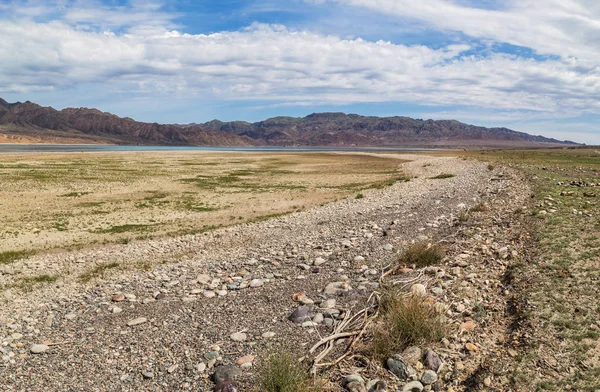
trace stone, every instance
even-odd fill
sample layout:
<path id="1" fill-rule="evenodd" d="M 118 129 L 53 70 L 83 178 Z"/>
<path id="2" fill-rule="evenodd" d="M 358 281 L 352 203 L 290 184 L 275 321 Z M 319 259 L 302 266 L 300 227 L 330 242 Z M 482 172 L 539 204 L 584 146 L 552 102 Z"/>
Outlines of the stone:
<path id="1" fill-rule="evenodd" d="M 324 294 L 329 295 L 338 295 L 348 291 L 352 289 L 348 282 L 332 282 L 327 285 L 324 291 Z"/>
<path id="2" fill-rule="evenodd" d="M 364 380 L 360 375 L 356 374 L 352 374 L 345 377 L 342 382 L 342 387 L 346 388 L 348 384 L 353 383 L 353 382 L 356 383 L 364 384 Z"/>
<path id="3" fill-rule="evenodd" d="M 417 381 L 413 381 L 408 383 L 403 387 L 402 391 L 405 392 L 419 392 L 423 391 L 424 388 L 421 382 Z"/>
<path id="4" fill-rule="evenodd" d="M 391 244 L 388 244 L 384 245 L 383 249 L 387 251 L 391 251 L 393 250 L 393 246 Z"/>
<path id="5" fill-rule="evenodd" d="M 50 347 L 48 345 L 42 344 L 33 344 L 30 349 L 31 353 L 36 354 L 40 354 L 44 353 L 49 350 Z"/>
<path id="6" fill-rule="evenodd" d="M 391 357 L 387 359 L 386 363 L 389 370 L 401 380 L 404 380 L 409 378 L 417 373 L 415 369 L 411 365 L 407 363 L 401 355 L 396 354 Z"/>
<path id="7" fill-rule="evenodd" d="M 263 339 L 269 339 L 273 338 L 276 334 L 273 332 L 266 332 L 261 335 Z"/>
<path id="8" fill-rule="evenodd" d="M 223 381 L 221 382 L 217 382 L 213 390 L 215 392 L 236 392 L 239 390 L 237 385 L 234 382 L 230 381 Z"/>
<path id="9" fill-rule="evenodd" d="M 235 341 L 236 342 L 242 342 L 246 340 L 247 339 L 247 335 L 245 333 L 241 332 L 238 332 L 231 335 L 230 336 L 231 340 Z"/>
<path id="10" fill-rule="evenodd" d="M 479 348 L 475 345 L 471 343 L 467 343 L 466 342 L 465 347 L 469 352 L 478 352 L 479 350 Z"/>
<path id="11" fill-rule="evenodd" d="M 442 367 L 443 363 L 440 358 L 434 350 L 428 349 L 427 351 L 426 349 L 424 356 L 425 362 L 425 366 L 429 369 L 437 373 L 440 369 Z"/>
<path id="12" fill-rule="evenodd" d="M 211 277 L 209 275 L 205 274 L 199 274 L 197 278 L 197 282 L 204 285 L 208 285 L 211 281 Z"/>
<path id="13" fill-rule="evenodd" d="M 321 303 L 320 307 L 324 309 L 330 309 L 335 308 L 336 304 L 336 300 L 334 299 L 327 299 Z"/>
<path id="14" fill-rule="evenodd" d="M 136 326 L 147 322 L 147 319 L 143 317 L 139 317 L 129 321 L 127 323 L 128 326 Z"/>
<path id="15" fill-rule="evenodd" d="M 112 296 L 111 299 L 114 302 L 121 302 L 125 300 L 125 296 L 122 294 L 116 294 Z"/>
<path id="16" fill-rule="evenodd" d="M 384 381 L 376 379 L 369 381 L 366 386 L 367 390 L 367 392 L 385 392 L 387 391 L 387 387 Z"/>
<path id="17" fill-rule="evenodd" d="M 263 286 L 264 282 L 260 279 L 254 279 L 250 282 L 249 286 L 253 288 L 254 288 L 258 287 Z"/>
<path id="18" fill-rule="evenodd" d="M 300 324 L 307 321 L 310 321 L 312 317 L 311 314 L 312 308 L 308 306 L 301 306 L 294 310 L 288 317 L 289 320 L 297 324 Z"/>
<path id="19" fill-rule="evenodd" d="M 215 350 L 215 351 L 208 352 L 204 354 L 204 357 L 205 359 L 210 361 L 215 360 L 220 356 L 219 352 Z"/>
<path id="20" fill-rule="evenodd" d="M 122 312 L 123 310 L 122 308 L 118 307 L 117 307 L 116 306 L 112 308 L 112 313 L 114 314 L 118 314 Z"/>
<path id="21" fill-rule="evenodd" d="M 216 293 L 212 291 L 208 290 L 207 290 L 203 292 L 203 296 L 207 298 L 214 298 L 216 295 Z"/>
<path id="22" fill-rule="evenodd" d="M 423 374 L 421 378 L 421 383 L 424 385 L 429 385 L 434 384 L 437 380 L 438 377 L 436 372 L 435 372 L 431 370 L 426 370 Z"/>
<path id="23" fill-rule="evenodd" d="M 146 379 L 153 379 L 154 377 L 154 373 L 151 371 L 146 370 L 141 372 L 143 377 Z"/>
<path id="24" fill-rule="evenodd" d="M 425 286 L 422 284 L 413 284 L 411 287 L 411 292 L 416 295 L 423 297 L 424 297 L 427 295 L 427 291 Z"/>
<path id="25" fill-rule="evenodd" d="M 201 362 L 196 366 L 196 370 L 200 373 L 202 373 L 206 371 L 207 365 L 205 363 Z"/>
<path id="26" fill-rule="evenodd" d="M 364 384 L 359 382 L 358 382 L 354 381 L 356 382 L 351 382 L 346 385 L 346 387 L 345 387 L 348 392 L 367 392 L 367 389 L 366 389 Z"/>
<path id="27" fill-rule="evenodd" d="M 168 374 L 169 373 L 170 374 L 174 372 L 178 367 L 178 365 L 176 364 L 172 365 L 167 369 Z"/>
<path id="28" fill-rule="evenodd" d="M 232 381 L 242 373 L 239 368 L 233 365 L 223 365 L 217 367 L 213 375 L 213 381 L 216 383 L 228 381 Z"/>
<path id="29" fill-rule="evenodd" d="M 255 356 L 253 355 L 246 355 L 242 357 L 241 357 L 236 360 L 236 364 L 238 365 L 242 365 L 247 363 L 251 363 L 254 362 L 255 358 Z"/>
<path id="30" fill-rule="evenodd" d="M 415 346 L 410 346 L 403 351 L 401 355 L 405 362 L 411 365 L 412 366 L 416 366 L 417 362 L 421 361 L 422 355 L 422 351 L 419 347 Z"/>
<path id="31" fill-rule="evenodd" d="M 318 266 L 322 265 L 326 263 L 326 260 L 320 257 L 319 257 L 315 259 L 313 264 L 316 266 Z"/>
<path id="32" fill-rule="evenodd" d="M 321 313 L 317 313 L 314 317 L 312 321 L 318 324 L 322 323 L 324 320 L 324 315 Z"/>

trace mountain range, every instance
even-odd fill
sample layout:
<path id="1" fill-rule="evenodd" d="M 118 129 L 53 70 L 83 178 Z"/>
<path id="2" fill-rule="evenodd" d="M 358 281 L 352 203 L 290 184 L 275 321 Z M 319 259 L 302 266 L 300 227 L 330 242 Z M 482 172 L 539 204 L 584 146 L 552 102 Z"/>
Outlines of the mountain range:
<path id="1" fill-rule="evenodd" d="M 288 117 L 277 117 L 254 123 L 241 121 L 227 122 L 216 120 L 200 124 L 165 124 L 138 122 L 130 118 L 124 118 L 95 109 L 81 108 L 70 108 L 59 110 L 29 102 L 9 103 L 0 98 L 0 143 L 63 143 L 68 144 L 81 143 L 163 145 L 235 146 L 328 146 L 349 147 L 354 146 L 393 147 L 511 147 L 575 145 L 576 143 L 535 136 L 505 128 L 487 128 L 470 125 L 454 120 L 426 120 L 403 117 L 378 117 L 339 113 L 315 113 L 302 118 Z"/>

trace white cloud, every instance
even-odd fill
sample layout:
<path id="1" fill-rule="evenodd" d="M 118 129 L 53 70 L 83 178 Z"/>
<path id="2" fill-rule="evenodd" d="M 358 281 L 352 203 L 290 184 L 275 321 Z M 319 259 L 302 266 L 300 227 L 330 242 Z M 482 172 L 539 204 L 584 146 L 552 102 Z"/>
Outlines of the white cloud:
<path id="1" fill-rule="evenodd" d="M 175 15 L 163 11 L 160 3 L 135 2 L 126 7 L 106 7 L 96 2 L 64 1 L 58 9 L 43 1 L 28 7 L 15 7 L 15 3 L 0 5 L 0 12 L 11 16 L 0 22 L 0 94 L 22 94 L 34 100 L 33 92 L 72 91 L 78 86 L 124 95 L 130 100 L 140 96 L 153 97 L 199 98 L 216 101 L 248 101 L 248 108 L 275 108 L 371 102 L 405 102 L 422 105 L 471 108 L 448 112 L 448 117 L 515 123 L 572 117 L 587 113 L 600 114 L 600 41 L 589 39 L 599 32 L 600 6 L 595 3 L 571 0 L 549 0 L 543 3 L 528 0 L 503 2 L 502 10 L 483 9 L 441 0 L 335 0 L 343 3 L 372 9 L 425 23 L 437 29 L 459 31 L 478 38 L 526 46 L 544 54 L 560 55 L 558 59 L 543 61 L 487 51 L 485 56 L 472 55 L 468 45 L 458 44 L 435 49 L 424 46 L 410 46 L 325 35 L 303 30 L 298 32 L 279 25 L 255 24 L 240 31 L 225 31 L 214 34 L 185 34 L 175 23 Z M 39 20 L 44 14 L 50 22 Z"/>
<path id="2" fill-rule="evenodd" d="M 541 54 L 567 57 L 571 56 L 591 61 L 596 65 L 600 64 L 600 41 L 594 38 L 600 34 L 600 3 L 596 0 L 508 0 L 495 3 L 501 5 L 501 9 L 477 8 L 448 0 L 329 0 L 342 4 L 361 7 L 406 19 L 416 19 L 435 29 L 461 32 L 472 37 L 494 40 L 498 42 L 527 47 Z"/>
<path id="3" fill-rule="evenodd" d="M 470 48 L 465 45 L 452 45 L 437 50 L 422 46 L 397 45 L 387 42 L 370 42 L 359 39 L 348 40 L 301 31 L 291 31 L 282 26 L 254 25 L 242 31 L 202 35 L 194 35 L 158 28 L 122 33 L 84 31 L 64 22 L 5 21 L 0 26 L 0 55 L 4 60 L 0 65 L 0 93 L 54 88 L 61 89 L 84 83 L 99 83 L 103 88 L 149 94 L 205 95 L 210 98 L 226 100 L 278 100 L 284 102 L 321 101 L 340 103 L 402 101 L 430 105 L 460 105 L 489 108 L 533 110 L 550 112 L 561 111 L 571 113 L 600 112 L 600 74 L 592 71 L 581 60 L 571 59 L 539 62 L 498 53 L 485 58 L 461 55 Z"/>

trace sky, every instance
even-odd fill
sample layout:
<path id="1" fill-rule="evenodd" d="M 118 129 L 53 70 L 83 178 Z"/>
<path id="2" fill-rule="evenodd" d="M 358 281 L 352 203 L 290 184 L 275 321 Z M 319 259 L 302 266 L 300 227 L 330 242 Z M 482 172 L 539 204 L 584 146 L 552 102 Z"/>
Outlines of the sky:
<path id="1" fill-rule="evenodd" d="M 185 0 L 20 0 L 0 0 L 0 97 L 10 102 L 28 100 L 59 109 L 67 107 L 92 107 L 141 121 L 165 123 L 201 123 L 212 119 L 258 121 L 275 116 L 304 116 L 314 112 L 331 111 L 381 116 L 397 115 L 428 119 L 455 119 L 476 125 L 499 126 L 560 139 L 600 145 L 600 2 L 596 0 Z"/>

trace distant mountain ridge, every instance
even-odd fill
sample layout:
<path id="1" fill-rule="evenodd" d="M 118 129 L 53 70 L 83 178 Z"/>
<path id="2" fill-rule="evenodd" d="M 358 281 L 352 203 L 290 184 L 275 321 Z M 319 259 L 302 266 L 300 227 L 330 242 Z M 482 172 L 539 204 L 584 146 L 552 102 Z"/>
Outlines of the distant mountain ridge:
<path id="1" fill-rule="evenodd" d="M 506 147 L 544 145 L 576 145 L 576 143 L 532 135 L 503 128 L 488 128 L 469 125 L 453 120 L 424 120 L 405 117 L 378 117 L 339 113 L 315 113 L 302 118 L 288 117 L 276 117 L 254 123 L 241 121 L 225 122 L 215 120 L 201 124 L 180 125 L 137 122 L 130 118 L 123 118 L 94 109 L 82 108 L 69 108 L 58 111 L 50 107 L 44 107 L 28 101 L 23 103 L 9 103 L 0 98 L 0 134 L 7 140 L 32 142 L 136 144 L 151 145 L 245 146 L 265 145 L 270 146 L 348 146 L 447 147 Z"/>
<path id="2" fill-rule="evenodd" d="M 346 145 L 350 144 L 376 146 L 446 146 L 495 145 L 523 143 L 577 144 L 572 142 L 531 135 L 506 128 L 487 128 L 465 124 L 455 120 L 424 120 L 405 117 L 379 117 L 340 113 L 315 113 L 303 118 L 285 117 L 277 117 L 254 123 L 240 121 L 226 122 L 215 120 L 201 124 L 194 124 L 204 129 L 228 132 L 250 137 L 262 144 L 283 146 L 292 145 Z"/>

